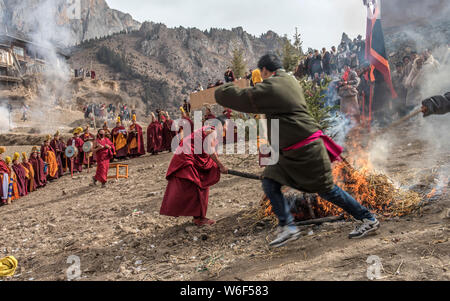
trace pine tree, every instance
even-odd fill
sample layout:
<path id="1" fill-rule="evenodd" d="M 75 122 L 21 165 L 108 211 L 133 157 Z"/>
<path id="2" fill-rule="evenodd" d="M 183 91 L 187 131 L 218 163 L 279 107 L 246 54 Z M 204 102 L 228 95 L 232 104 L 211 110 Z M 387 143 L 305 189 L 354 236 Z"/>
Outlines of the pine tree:
<path id="1" fill-rule="evenodd" d="M 305 55 L 304 54 L 303 49 L 303 42 L 301 38 L 301 34 L 299 32 L 297 27 L 295 28 L 294 41 L 293 46 L 294 46 L 300 55 L 301 56 Z"/>
<path id="2" fill-rule="evenodd" d="M 232 54 L 231 66 L 235 76 L 237 79 L 240 78 L 244 77 L 247 67 L 243 57 L 244 52 L 243 51 L 238 45 L 235 45 Z"/>

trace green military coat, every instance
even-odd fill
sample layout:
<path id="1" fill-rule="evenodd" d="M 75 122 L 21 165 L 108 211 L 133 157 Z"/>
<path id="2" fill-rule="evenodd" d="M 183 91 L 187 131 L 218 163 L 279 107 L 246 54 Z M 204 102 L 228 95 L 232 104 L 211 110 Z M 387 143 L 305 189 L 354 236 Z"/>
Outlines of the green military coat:
<path id="1" fill-rule="evenodd" d="M 327 151 L 322 140 L 320 139 L 300 149 L 287 151 L 282 150 L 308 138 L 320 129 L 318 125 L 308 113 L 307 106 L 302 89 L 298 81 L 292 76 L 280 69 L 270 78 L 251 88 L 240 89 L 231 83 L 218 88 L 215 93 L 216 102 L 225 107 L 238 111 L 248 113 L 265 114 L 268 121 L 269 142 L 271 139 L 271 120 L 279 119 L 279 132 L 280 154 L 279 162 L 275 165 L 269 166 L 265 169 L 264 176 L 287 186 L 309 193 L 318 193 L 330 191 L 334 186 L 331 164 Z"/>

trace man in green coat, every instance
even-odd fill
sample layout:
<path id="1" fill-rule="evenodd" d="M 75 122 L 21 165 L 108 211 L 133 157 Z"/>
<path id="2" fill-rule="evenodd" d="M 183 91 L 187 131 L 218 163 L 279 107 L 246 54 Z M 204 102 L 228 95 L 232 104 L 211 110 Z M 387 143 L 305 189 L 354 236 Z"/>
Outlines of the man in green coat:
<path id="1" fill-rule="evenodd" d="M 218 104 L 231 109 L 247 113 L 265 114 L 268 121 L 269 133 L 271 133 L 272 120 L 279 120 L 279 159 L 277 163 L 266 168 L 264 173 L 263 190 L 270 199 L 273 209 L 279 220 L 279 232 L 277 238 L 269 245 L 273 247 L 280 247 L 293 240 L 298 239 L 300 233 L 294 222 L 294 218 L 290 212 L 290 208 L 281 191 L 281 187 L 285 185 L 309 193 L 317 193 L 324 199 L 342 208 L 356 219 L 363 222 L 354 231 L 350 233 L 349 238 L 361 238 L 378 229 L 380 224 L 373 214 L 347 193 L 334 184 L 330 157 L 322 139 L 310 139 L 316 137 L 320 130 L 319 126 L 309 114 L 301 86 L 295 78 L 284 71 L 280 60 L 275 54 L 267 54 L 260 59 L 258 67 L 261 71 L 264 81 L 254 87 L 241 89 L 232 84 L 227 84 L 217 89 L 215 93 L 215 97 Z M 296 147 L 309 138 L 308 142 L 300 147 Z M 274 140 L 269 136 L 269 141 Z"/>

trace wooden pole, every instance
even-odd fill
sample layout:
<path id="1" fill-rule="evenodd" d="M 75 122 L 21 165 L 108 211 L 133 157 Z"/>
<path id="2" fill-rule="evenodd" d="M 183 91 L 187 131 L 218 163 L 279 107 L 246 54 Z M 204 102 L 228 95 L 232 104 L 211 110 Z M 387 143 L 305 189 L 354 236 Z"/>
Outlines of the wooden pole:
<path id="1" fill-rule="evenodd" d="M 424 112 L 422 108 L 416 110 L 410 114 L 402 118 L 395 122 L 394 122 L 387 127 L 381 130 L 373 135 L 372 138 L 374 138 L 386 133 L 392 129 L 400 125 L 414 117 Z"/>
<path id="2" fill-rule="evenodd" d="M 320 225 L 324 223 L 331 222 L 336 222 L 344 219 L 344 215 L 339 215 L 341 216 L 335 216 L 323 218 L 316 219 L 298 222 L 296 222 L 297 227 L 298 226 L 313 225 Z"/>

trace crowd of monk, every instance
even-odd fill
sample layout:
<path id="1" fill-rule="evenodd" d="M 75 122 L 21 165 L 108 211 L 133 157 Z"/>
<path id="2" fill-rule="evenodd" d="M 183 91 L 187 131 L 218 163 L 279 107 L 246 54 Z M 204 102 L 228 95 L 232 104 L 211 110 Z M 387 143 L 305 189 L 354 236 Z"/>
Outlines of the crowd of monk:
<path id="1" fill-rule="evenodd" d="M 58 131 L 52 136 L 48 135 L 41 147 L 33 146 L 29 155 L 24 151 L 21 156 L 18 152 L 11 157 L 2 158 L 6 151 L 5 147 L 0 147 L 0 191 L 1 205 L 11 204 L 11 202 L 19 199 L 40 188 L 45 187 L 48 182 L 54 181 L 62 177 L 66 174 L 81 173 L 83 169 L 97 165 L 97 171 L 93 179 L 95 185 L 97 181 L 105 185 L 109 168 L 109 163 L 115 160 L 124 160 L 130 158 L 135 158 L 146 154 L 143 131 L 142 127 L 137 123 L 136 115 L 133 115 L 132 121 L 127 129 L 118 117 L 115 128 L 109 130 L 106 122 L 96 135 L 90 133 L 89 127 L 75 129 L 71 138 L 65 142 Z M 154 155 L 166 151 L 170 151 L 173 138 L 183 130 L 176 132 L 171 130 L 173 122 L 170 118 L 168 113 L 160 111 L 157 118 L 152 112 L 152 120 L 147 129 L 147 152 Z M 66 149 L 72 145 L 78 152 L 71 158 L 66 157 Z M 182 109 L 182 118 L 188 121 L 193 130 L 193 123 L 186 112 Z M 83 147 L 86 142 L 92 142 L 91 152 L 87 153 L 83 151 Z"/>

